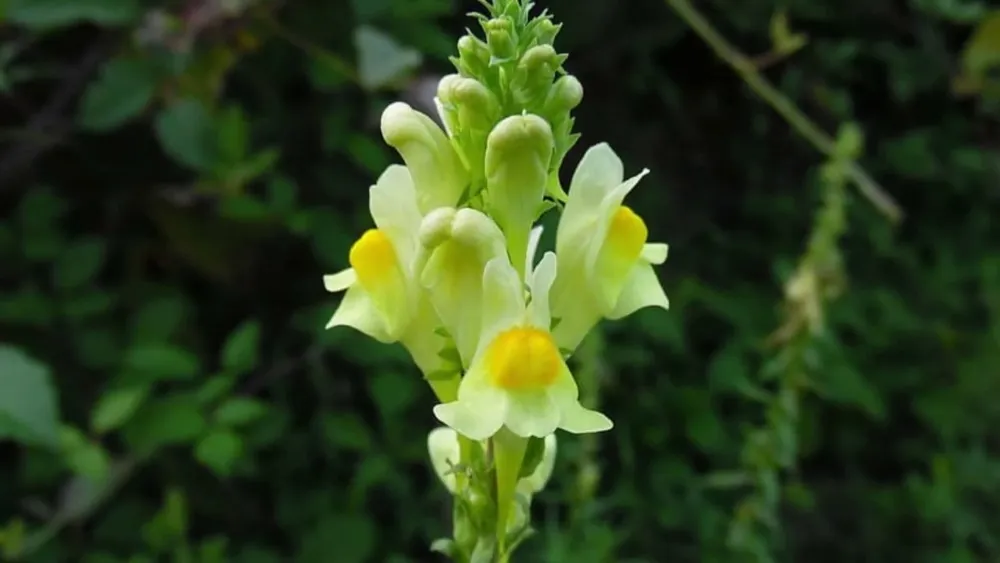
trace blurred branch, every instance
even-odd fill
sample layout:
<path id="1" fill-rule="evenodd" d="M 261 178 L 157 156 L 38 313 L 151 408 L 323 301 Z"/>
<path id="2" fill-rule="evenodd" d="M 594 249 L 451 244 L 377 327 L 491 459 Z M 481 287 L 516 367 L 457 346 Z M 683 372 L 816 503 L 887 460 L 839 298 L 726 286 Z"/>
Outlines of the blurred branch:
<path id="1" fill-rule="evenodd" d="M 90 77 L 104 59 L 107 45 L 101 42 L 87 51 L 54 89 L 54 92 L 43 108 L 32 117 L 26 125 L 27 141 L 10 149 L 0 157 L 0 190 L 11 189 L 13 177 L 62 140 L 71 128 L 64 115 L 70 106 L 86 85 Z"/>
<path id="2" fill-rule="evenodd" d="M 255 15 L 269 30 L 311 56 L 315 57 L 346 77 L 352 82 L 357 83 L 358 79 L 357 73 L 351 64 L 341 57 L 308 40 L 303 38 L 276 20 L 270 11 L 264 10 L 256 10 Z"/>
<path id="3" fill-rule="evenodd" d="M 762 98 L 813 146 L 827 157 L 832 158 L 835 153 L 835 141 L 807 116 L 790 100 L 761 75 L 753 61 L 729 44 L 691 4 L 688 0 L 664 0 L 711 48 L 726 63 Z M 848 165 L 847 174 L 863 195 L 881 212 L 893 222 L 899 222 L 903 217 L 903 211 L 889 194 L 857 164 L 852 162 Z"/>

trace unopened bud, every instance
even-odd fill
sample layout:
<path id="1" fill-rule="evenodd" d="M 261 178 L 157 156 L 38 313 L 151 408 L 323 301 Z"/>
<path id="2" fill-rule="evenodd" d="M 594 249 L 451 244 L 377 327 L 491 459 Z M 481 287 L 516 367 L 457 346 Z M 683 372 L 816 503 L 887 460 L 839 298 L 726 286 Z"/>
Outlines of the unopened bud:
<path id="1" fill-rule="evenodd" d="M 414 181 L 420 211 L 426 213 L 436 208 L 454 206 L 460 198 L 468 181 L 467 173 L 444 131 L 429 117 L 402 102 L 395 102 L 384 110 L 381 120 L 381 129 L 385 141 L 400 153 Z"/>
<path id="2" fill-rule="evenodd" d="M 533 30 L 538 44 L 553 44 L 555 38 L 561 29 L 563 24 L 554 24 L 551 19 L 547 17 L 539 19 Z"/>
<path id="3" fill-rule="evenodd" d="M 493 60 L 506 61 L 514 57 L 516 53 L 516 44 L 513 34 L 513 25 L 511 20 L 506 17 L 501 17 L 488 20 L 483 25 L 487 38 L 487 43 Z"/>
<path id="4" fill-rule="evenodd" d="M 433 210 L 424 217 L 418 231 L 418 239 L 423 247 L 432 250 L 447 241 L 451 236 L 452 226 L 456 216 L 456 209 L 449 207 L 444 207 Z"/>
<path id="5" fill-rule="evenodd" d="M 478 76 L 482 75 L 489 65 L 491 55 L 489 46 L 481 40 L 471 35 L 466 35 L 459 39 L 457 46 L 459 57 L 459 63 L 465 67 L 461 69 L 473 76 Z"/>
<path id="6" fill-rule="evenodd" d="M 571 75 L 564 75 L 557 80 L 550 89 L 544 104 L 544 111 L 546 115 L 553 116 L 563 114 L 569 112 L 580 104 L 584 94 L 582 85 L 578 79 Z"/>
<path id="7" fill-rule="evenodd" d="M 529 232 L 545 193 L 549 166 L 553 154 L 554 140 L 551 128 L 544 119 L 536 115 L 525 114 L 506 118 L 496 125 L 488 137 L 485 159 L 485 171 L 489 208 L 508 239 L 508 250 L 518 270 L 523 273 L 523 264 L 519 262 L 526 256 Z"/>

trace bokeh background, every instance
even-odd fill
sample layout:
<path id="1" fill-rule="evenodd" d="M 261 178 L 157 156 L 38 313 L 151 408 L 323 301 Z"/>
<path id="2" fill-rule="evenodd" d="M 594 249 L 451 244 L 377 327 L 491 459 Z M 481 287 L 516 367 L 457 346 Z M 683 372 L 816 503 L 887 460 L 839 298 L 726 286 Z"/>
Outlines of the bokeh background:
<path id="1" fill-rule="evenodd" d="M 425 460 L 433 397 L 402 351 L 346 330 L 322 331 L 340 297 L 324 293 L 320 276 L 345 267 L 348 247 L 368 225 L 366 189 L 396 156 L 380 139 L 377 116 L 398 98 L 425 109 L 476 3 L 453 0 L 205 0 L 5 0 L 0 48 L 0 207 L 0 553 L 5 559 L 43 563 L 338 563 L 439 561 L 427 545 L 449 531 L 448 499 Z M 653 170 L 631 197 L 657 239 L 671 243 L 671 257 L 660 270 L 673 310 L 642 312 L 593 336 L 574 359 L 585 397 L 616 419 L 614 432 L 585 438 L 562 435 L 555 477 L 534 504 L 537 535 L 519 553 L 519 560 L 557 563 L 782 561 L 787 562 L 995 562 L 1000 555 L 1000 264 L 997 84 L 987 71 L 1000 57 L 1000 18 L 978 0 L 703 0 L 694 4 L 758 71 L 826 132 L 854 122 L 865 134 L 861 164 L 902 207 L 906 218 L 895 224 L 847 185 L 839 252 L 820 264 L 830 298 L 823 302 L 823 330 L 768 339 L 794 316 L 783 289 L 805 251 L 827 191 L 820 171 L 826 159 L 744 84 L 663 0 L 540 0 L 565 26 L 556 43 L 587 92 L 575 116 L 582 139 L 566 161 L 564 182 L 586 147 L 606 140 L 622 155 L 628 173 Z M 807 35 L 801 49 L 789 49 L 789 32 Z"/>

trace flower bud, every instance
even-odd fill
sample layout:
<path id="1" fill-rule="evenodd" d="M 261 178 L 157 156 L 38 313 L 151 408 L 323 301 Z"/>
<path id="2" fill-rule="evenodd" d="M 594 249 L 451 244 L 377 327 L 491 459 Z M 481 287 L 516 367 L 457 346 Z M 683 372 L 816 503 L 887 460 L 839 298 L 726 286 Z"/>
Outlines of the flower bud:
<path id="1" fill-rule="evenodd" d="M 458 130 L 480 129 L 488 132 L 495 123 L 499 115 L 500 110 L 499 103 L 494 94 L 476 79 L 463 77 L 456 75 L 450 75 L 442 79 L 438 88 L 438 95 L 446 105 L 454 107 L 457 111 L 459 126 Z"/>
<path id="2" fill-rule="evenodd" d="M 466 171 L 445 133 L 427 116 L 402 102 L 395 102 L 384 110 L 381 120 L 381 129 L 385 141 L 400 153 L 413 179 L 417 194 L 418 206 L 423 214 L 439 207 L 454 206 L 459 200 L 468 182 Z"/>
<path id="3" fill-rule="evenodd" d="M 491 55 L 489 46 L 484 42 L 477 38 L 471 35 L 466 35 L 459 39 L 457 46 L 459 54 L 458 63 L 467 74 L 471 76 L 480 76 L 488 69 Z"/>
<path id="4" fill-rule="evenodd" d="M 549 166 L 553 154 L 554 142 L 552 131 L 548 123 L 538 115 L 525 114 L 506 118 L 496 125 L 488 137 L 485 161 L 487 200 L 490 211 L 507 237 L 509 254 L 515 262 L 514 267 L 523 274 L 530 230 L 545 193 Z"/>
<path id="5" fill-rule="evenodd" d="M 551 19 L 547 17 L 539 18 L 532 31 L 533 31 L 538 44 L 553 44 L 555 38 L 561 29 L 563 24 L 554 24 Z"/>
<path id="6" fill-rule="evenodd" d="M 506 61 L 512 59 L 516 53 L 516 42 L 513 35 L 513 23 L 508 17 L 501 17 L 488 20 L 483 25 L 487 39 L 487 43 L 494 61 Z"/>
<path id="7" fill-rule="evenodd" d="M 433 210 L 423 218 L 418 233 L 418 238 L 422 246 L 428 249 L 433 249 L 445 242 L 451 237 L 452 225 L 456 215 L 456 209 L 449 207 L 444 207 Z"/>
<path id="8" fill-rule="evenodd" d="M 579 80 L 575 77 L 571 75 L 563 75 L 553 84 L 548 93 L 543 107 L 543 111 L 546 115 L 551 116 L 561 115 L 570 111 L 576 107 L 581 103 L 583 96 L 583 87 Z"/>
<path id="9" fill-rule="evenodd" d="M 428 450 L 431 464 L 436 474 L 448 491 L 452 494 L 456 494 L 456 479 L 451 467 L 459 462 L 459 447 L 457 435 L 452 429 L 440 427 L 429 432 L 427 440 Z"/>

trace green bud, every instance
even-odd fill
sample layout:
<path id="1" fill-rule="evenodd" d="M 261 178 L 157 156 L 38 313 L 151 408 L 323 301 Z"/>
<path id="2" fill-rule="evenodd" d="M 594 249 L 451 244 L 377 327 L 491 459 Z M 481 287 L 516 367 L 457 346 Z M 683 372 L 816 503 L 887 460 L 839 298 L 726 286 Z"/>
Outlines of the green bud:
<path id="1" fill-rule="evenodd" d="M 459 54 L 458 62 L 456 64 L 462 72 L 469 76 L 477 77 L 481 76 L 485 73 L 489 66 L 491 55 L 489 46 L 481 40 L 471 35 L 466 35 L 459 39 L 457 47 Z"/>
<path id="2" fill-rule="evenodd" d="M 564 75 L 557 80 L 550 88 L 543 106 L 543 111 L 546 116 L 560 116 L 570 111 L 576 107 L 581 103 L 583 96 L 583 88 L 578 79 L 571 75 Z"/>
<path id="3" fill-rule="evenodd" d="M 529 25 L 534 36 L 538 44 L 545 44 L 552 45 L 557 35 L 562 28 L 562 24 L 554 24 L 551 19 L 547 17 L 537 19 Z"/>
<path id="4" fill-rule="evenodd" d="M 514 32 L 512 20 L 506 17 L 501 17 L 488 20 L 482 25 L 486 34 L 488 46 L 492 55 L 491 62 L 504 62 L 512 59 L 517 53 L 517 43 Z"/>
<path id="5" fill-rule="evenodd" d="M 463 77 L 455 75 L 449 75 L 439 82 L 438 95 L 444 103 L 453 106 L 458 110 L 459 121 L 461 129 L 491 129 L 499 117 L 500 110 L 499 103 L 494 94 L 476 79 Z"/>
<path id="6" fill-rule="evenodd" d="M 553 133 L 547 121 L 537 115 L 525 114 L 506 118 L 496 125 L 488 137 L 485 157 L 486 195 L 489 209 L 508 239 L 508 251 L 517 270 L 523 273 L 524 263 L 530 230 L 536 214 L 545 194 L 549 168 L 554 146 Z"/>
<path id="7" fill-rule="evenodd" d="M 520 106 L 527 109 L 537 109 L 538 105 L 542 103 L 551 87 L 557 70 L 565 59 L 565 56 L 559 55 L 551 45 L 538 45 L 526 51 L 519 61 L 516 74 L 511 87 L 515 99 Z"/>

